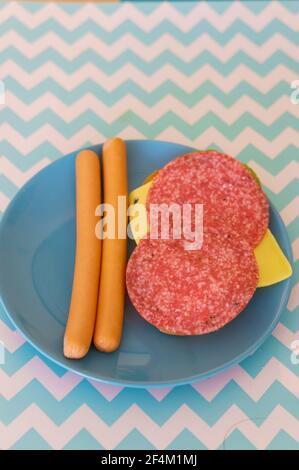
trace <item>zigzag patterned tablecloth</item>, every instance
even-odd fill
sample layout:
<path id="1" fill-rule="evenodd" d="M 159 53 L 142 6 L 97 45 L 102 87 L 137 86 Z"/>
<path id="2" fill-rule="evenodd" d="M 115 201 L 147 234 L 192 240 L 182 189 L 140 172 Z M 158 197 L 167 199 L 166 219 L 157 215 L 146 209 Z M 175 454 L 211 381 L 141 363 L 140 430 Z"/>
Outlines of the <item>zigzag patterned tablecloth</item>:
<path id="1" fill-rule="evenodd" d="M 0 316 L 0 338 L 5 346 L 5 359 L 0 367 L 0 448 L 53 449 L 103 448 L 136 449 L 299 448 L 299 366 L 291 357 L 299 332 L 299 185 L 298 181 L 299 139 L 299 106 L 291 103 L 291 82 L 299 77 L 299 2 L 236 2 L 153 4 L 76 5 L 0 3 L 0 77 L 5 87 L 0 108 L 0 209 L 2 213 L 19 188 L 37 171 L 60 156 L 89 143 L 97 143 L 114 134 L 129 138 L 156 138 L 185 143 L 202 148 L 215 146 L 249 163 L 259 174 L 269 195 L 285 220 L 292 243 L 295 260 L 294 286 L 288 306 L 273 334 L 253 356 L 223 374 L 205 381 L 171 389 L 141 390 L 105 385 L 84 379 L 52 364 L 36 352 L 12 326 L 1 309 Z"/>

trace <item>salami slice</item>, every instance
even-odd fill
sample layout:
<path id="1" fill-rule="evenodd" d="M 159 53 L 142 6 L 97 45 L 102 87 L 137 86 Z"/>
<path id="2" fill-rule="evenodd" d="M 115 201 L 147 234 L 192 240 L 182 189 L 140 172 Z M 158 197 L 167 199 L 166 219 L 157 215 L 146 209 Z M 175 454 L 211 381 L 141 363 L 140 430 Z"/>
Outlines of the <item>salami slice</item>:
<path id="1" fill-rule="evenodd" d="M 128 263 L 126 278 L 129 297 L 139 314 L 147 321 L 162 331 L 172 334 L 181 335 L 198 335 L 208 333 L 219 329 L 235 318 L 246 306 L 254 294 L 258 281 L 258 270 L 252 247 L 236 234 L 227 234 L 221 235 L 217 229 L 209 229 L 204 232 L 203 247 L 198 251 L 188 251 L 184 249 L 182 241 L 174 240 L 159 240 L 143 239 L 133 253 Z"/>
<path id="2" fill-rule="evenodd" d="M 151 204 L 177 204 L 182 205 L 187 203 L 191 204 L 203 204 L 204 218 L 204 225 L 218 225 L 220 230 L 228 232 L 232 231 L 239 233 L 240 237 L 248 241 L 252 247 L 257 246 L 264 236 L 268 227 L 269 219 L 269 206 L 267 198 L 256 180 L 245 166 L 239 161 L 234 158 L 215 151 L 192 152 L 177 158 L 169 163 L 160 171 L 153 181 L 147 197 L 147 209 L 149 214 Z"/>

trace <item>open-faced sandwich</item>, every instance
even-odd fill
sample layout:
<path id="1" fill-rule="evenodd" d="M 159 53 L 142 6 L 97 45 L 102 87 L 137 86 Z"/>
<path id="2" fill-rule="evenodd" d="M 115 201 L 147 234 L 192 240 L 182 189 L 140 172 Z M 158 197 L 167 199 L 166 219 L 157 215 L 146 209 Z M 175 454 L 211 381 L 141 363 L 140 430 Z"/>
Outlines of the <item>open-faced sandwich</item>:
<path id="1" fill-rule="evenodd" d="M 148 177 L 144 184 L 130 194 L 129 203 L 145 207 L 145 217 L 140 217 L 136 225 L 136 213 L 131 216 L 131 230 L 137 244 L 128 263 L 126 278 L 128 294 L 134 306 L 141 316 L 164 333 L 179 335 L 199 335 L 215 331 L 227 324 L 243 311 L 253 296 L 257 287 L 265 287 L 288 278 L 292 273 L 292 268 L 269 229 L 269 204 L 258 178 L 250 168 L 233 157 L 214 151 L 209 150 L 189 153 L 170 162 L 163 168 Z M 152 222 L 152 208 L 168 207 L 168 235 L 164 233 L 159 217 Z M 189 231 L 184 230 L 185 207 L 189 207 Z M 196 207 L 202 207 L 201 226 L 196 223 Z M 178 225 L 175 230 L 175 218 L 179 214 L 171 209 L 182 209 Z M 195 249 L 191 245 L 191 235 L 201 242 Z"/>

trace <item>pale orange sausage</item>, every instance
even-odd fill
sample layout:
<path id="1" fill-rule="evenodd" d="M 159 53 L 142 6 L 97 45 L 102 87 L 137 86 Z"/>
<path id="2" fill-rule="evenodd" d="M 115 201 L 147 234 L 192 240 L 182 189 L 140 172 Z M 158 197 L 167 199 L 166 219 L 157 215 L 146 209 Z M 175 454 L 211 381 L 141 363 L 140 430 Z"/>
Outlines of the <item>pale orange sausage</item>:
<path id="1" fill-rule="evenodd" d="M 104 203 L 113 205 L 116 216 L 116 238 L 103 238 L 102 253 L 101 273 L 97 314 L 94 336 L 94 344 L 97 349 L 106 352 L 111 352 L 117 349 L 121 340 L 123 320 L 125 296 L 125 275 L 127 252 L 127 240 L 126 236 L 127 220 L 126 214 L 128 197 L 127 176 L 126 153 L 125 143 L 121 139 L 115 138 L 106 142 L 103 148 L 103 173 Z M 118 196 L 125 196 L 125 211 L 118 214 Z M 118 229 L 121 219 L 122 227 L 125 227 L 124 239 L 118 238 Z"/>
<path id="2" fill-rule="evenodd" d="M 96 207 L 101 203 L 100 161 L 96 153 L 89 150 L 83 150 L 78 155 L 76 161 L 76 254 L 71 302 L 67 324 L 64 339 L 64 355 L 69 358 L 76 359 L 82 358 L 88 353 L 92 339 L 95 322 L 97 306 L 98 289 L 100 274 L 101 252 L 101 240 L 96 237 L 95 231 L 97 220 L 95 215 Z"/>

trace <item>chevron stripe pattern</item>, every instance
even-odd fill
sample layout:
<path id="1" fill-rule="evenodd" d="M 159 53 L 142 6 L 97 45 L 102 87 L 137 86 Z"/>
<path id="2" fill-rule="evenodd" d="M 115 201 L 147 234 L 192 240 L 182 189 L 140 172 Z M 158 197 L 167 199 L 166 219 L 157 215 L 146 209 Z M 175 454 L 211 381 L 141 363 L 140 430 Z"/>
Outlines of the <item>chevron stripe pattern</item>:
<path id="1" fill-rule="evenodd" d="M 285 220 L 292 243 L 295 262 L 294 285 L 288 306 L 273 334 L 255 354 L 227 372 L 202 382 L 173 388 L 138 390 L 105 385 L 84 379 L 53 364 L 38 354 L 11 325 L 4 312 L 0 308 L 0 340 L 5 344 L 5 362 L 0 367 L 0 449 L 252 449 L 299 449 L 299 365 L 290 360 L 299 332 L 299 106 L 291 103 L 291 82 L 299 79 L 299 2 L 220 2 L 179 3 L 70 4 L 5 2 L 0 4 L 0 78 L 2 82 L 0 112 L 0 208 L 1 214 L 20 187 L 36 172 L 62 155 L 87 144 L 97 143 L 114 134 L 127 138 L 155 138 L 189 144 L 198 148 L 215 147 L 234 155 L 252 166 L 259 174 L 269 195 Z"/>

